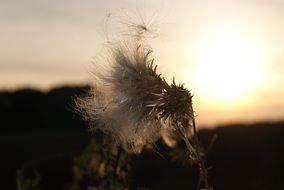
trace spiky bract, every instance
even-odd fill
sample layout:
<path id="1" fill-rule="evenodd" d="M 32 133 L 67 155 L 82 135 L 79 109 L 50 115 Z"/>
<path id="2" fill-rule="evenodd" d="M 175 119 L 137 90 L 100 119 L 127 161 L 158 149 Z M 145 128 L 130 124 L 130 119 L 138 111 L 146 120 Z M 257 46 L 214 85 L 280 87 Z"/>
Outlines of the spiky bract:
<path id="1" fill-rule="evenodd" d="M 189 126 L 189 122 L 193 116 L 193 112 L 191 109 L 192 97 L 188 90 L 183 87 L 183 85 L 177 85 L 174 81 L 170 86 L 157 72 L 157 66 L 154 66 L 154 59 L 150 57 L 152 51 L 141 45 L 119 45 L 117 46 L 112 46 L 111 53 L 112 58 L 109 64 L 110 67 L 104 76 L 98 69 L 95 73 L 104 85 L 108 87 L 108 90 L 102 91 L 95 89 L 92 95 L 87 98 L 82 98 L 78 100 L 78 106 L 92 125 L 94 129 L 99 129 L 114 136 L 118 143 L 122 144 L 125 149 L 139 153 L 146 143 L 154 143 L 161 135 L 162 130 L 171 133 L 176 130 L 180 125 L 185 128 Z"/>

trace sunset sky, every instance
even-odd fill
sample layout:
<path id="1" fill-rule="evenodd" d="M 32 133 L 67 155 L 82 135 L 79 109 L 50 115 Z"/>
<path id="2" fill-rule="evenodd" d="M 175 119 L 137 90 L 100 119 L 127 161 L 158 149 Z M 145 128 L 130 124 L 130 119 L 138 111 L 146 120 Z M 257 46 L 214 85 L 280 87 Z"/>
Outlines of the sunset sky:
<path id="1" fill-rule="evenodd" d="M 198 124 L 210 126 L 221 123 L 284 119 L 284 0 L 181 0 L 177 1 L 163 0 L 76 0 L 0 0 L 0 89 L 14 89 L 26 87 L 45 89 L 66 84 L 81 84 L 93 82 L 90 73 L 92 63 L 100 55 L 107 40 L 115 37 L 117 31 L 123 32 L 123 28 L 113 24 L 116 19 L 141 22 L 141 15 L 146 23 L 154 19 L 153 30 L 157 37 L 150 40 L 159 72 L 169 81 L 175 76 L 176 81 L 186 84 L 194 95 L 194 102 Z"/>

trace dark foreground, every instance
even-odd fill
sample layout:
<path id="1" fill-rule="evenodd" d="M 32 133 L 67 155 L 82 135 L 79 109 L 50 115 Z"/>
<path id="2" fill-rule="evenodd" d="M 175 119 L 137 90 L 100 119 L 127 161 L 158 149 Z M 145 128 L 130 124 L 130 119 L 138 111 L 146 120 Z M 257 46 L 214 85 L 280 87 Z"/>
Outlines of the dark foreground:
<path id="1" fill-rule="evenodd" d="M 72 183 L 74 158 L 80 155 L 90 140 L 90 135 L 87 131 L 87 127 L 84 123 L 72 110 L 73 99 L 88 90 L 88 87 L 66 87 L 53 90 L 47 93 L 30 90 L 22 90 L 14 92 L 0 92 L 0 189 L 11 190 L 17 189 L 16 176 L 18 170 L 26 171 L 28 176 L 34 176 L 35 170 L 40 176 L 39 184 L 32 189 L 48 190 L 67 189 L 67 184 Z M 218 136 L 207 157 L 207 165 L 211 167 L 209 173 L 211 183 L 216 190 L 260 190 L 283 189 L 284 169 L 284 121 L 275 123 L 265 123 L 249 125 L 235 125 L 220 127 L 213 130 L 200 130 L 199 135 L 203 145 L 207 147 L 214 134 Z M 177 162 L 172 160 L 163 147 L 159 148 L 159 154 L 153 151 L 144 151 L 140 156 L 134 156 L 132 160 L 133 172 L 130 180 L 133 186 L 142 186 L 147 187 L 151 190 L 171 190 L 176 189 L 181 190 L 196 189 L 197 174 L 196 168 L 192 167 L 181 160 Z"/>

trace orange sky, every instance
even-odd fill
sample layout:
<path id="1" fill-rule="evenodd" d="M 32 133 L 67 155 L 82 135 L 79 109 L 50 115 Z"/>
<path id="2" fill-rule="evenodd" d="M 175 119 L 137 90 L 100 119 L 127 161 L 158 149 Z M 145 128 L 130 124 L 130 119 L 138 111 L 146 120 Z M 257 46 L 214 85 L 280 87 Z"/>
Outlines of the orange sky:
<path id="1" fill-rule="evenodd" d="M 22 0 L 0 0 L 0 89 L 14 89 L 20 87 L 33 87 L 45 89 L 63 84 L 77 84 L 91 82 L 91 77 L 89 73 L 92 61 L 100 55 L 107 35 L 110 39 L 117 28 L 110 22 L 106 23 L 106 15 L 110 15 L 116 19 L 128 11 L 132 19 L 139 21 L 139 14 L 143 16 L 146 22 L 155 16 L 155 29 L 160 36 L 151 41 L 159 71 L 169 80 L 174 76 L 179 81 L 184 83 L 195 94 L 194 101 L 198 122 L 209 126 L 220 123 L 244 121 L 254 121 L 284 118 L 284 51 L 284 0 L 191 0 L 169 1 L 109 0 L 104 1 L 86 0 L 79 1 L 71 0 Z"/>

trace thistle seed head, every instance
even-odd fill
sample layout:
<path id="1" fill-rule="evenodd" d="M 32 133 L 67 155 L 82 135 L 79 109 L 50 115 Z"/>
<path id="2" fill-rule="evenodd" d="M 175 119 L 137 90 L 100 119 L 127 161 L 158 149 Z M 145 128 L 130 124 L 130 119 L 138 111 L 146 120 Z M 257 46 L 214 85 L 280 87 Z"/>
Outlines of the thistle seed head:
<path id="1" fill-rule="evenodd" d="M 108 86 L 108 90 L 102 91 L 95 88 L 90 96 L 84 98 L 78 99 L 77 104 L 82 113 L 90 123 L 93 129 L 98 129 L 108 134 L 110 134 L 116 139 L 118 144 L 122 145 L 125 149 L 139 154 L 145 145 L 155 143 L 161 136 L 162 130 L 167 127 L 167 133 L 172 133 L 176 131 L 179 123 L 185 128 L 189 126 L 189 122 L 193 116 L 191 108 L 191 100 L 192 96 L 186 88 L 182 85 L 176 85 L 175 81 L 170 85 L 157 72 L 157 66 L 154 66 L 154 60 L 151 56 L 152 51 L 141 45 L 127 46 L 129 45 L 119 45 L 112 49 L 110 67 L 104 76 L 99 72 L 94 72 L 105 86 Z"/>

